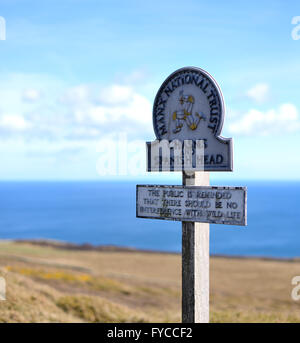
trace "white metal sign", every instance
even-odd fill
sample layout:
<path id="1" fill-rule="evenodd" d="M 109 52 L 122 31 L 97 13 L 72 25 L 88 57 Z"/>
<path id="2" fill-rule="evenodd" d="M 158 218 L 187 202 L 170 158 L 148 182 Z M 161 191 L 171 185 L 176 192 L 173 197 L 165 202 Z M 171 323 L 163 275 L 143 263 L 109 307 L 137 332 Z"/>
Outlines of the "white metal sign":
<path id="1" fill-rule="evenodd" d="M 196 141 L 201 140 L 204 142 L 204 171 L 230 171 L 233 169 L 232 152 L 232 140 L 224 138 L 220 136 L 223 124 L 225 108 L 222 94 L 220 89 L 213 77 L 205 71 L 199 68 L 191 67 L 185 67 L 174 72 L 163 83 L 158 92 L 155 99 L 153 109 L 153 125 L 157 140 L 153 142 L 147 142 L 147 171 L 165 171 L 153 165 L 153 159 L 159 156 L 155 148 L 161 140 L 173 141 L 177 140 L 182 142 L 186 140 Z M 184 169 L 176 166 L 169 171 L 181 171 Z M 203 170 L 198 168 L 194 165 L 195 170 Z"/>
<path id="2" fill-rule="evenodd" d="M 221 224 L 238 225 L 246 225 L 246 187 L 220 187 L 198 186 L 169 186 L 147 185 L 137 185 L 137 217 L 159 219 L 197 222 Z"/>

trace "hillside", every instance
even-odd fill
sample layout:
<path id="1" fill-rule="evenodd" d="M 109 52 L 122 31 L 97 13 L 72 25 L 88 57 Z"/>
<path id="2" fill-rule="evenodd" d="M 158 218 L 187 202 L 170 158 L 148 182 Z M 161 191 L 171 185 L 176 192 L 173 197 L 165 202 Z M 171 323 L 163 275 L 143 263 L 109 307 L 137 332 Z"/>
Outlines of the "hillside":
<path id="1" fill-rule="evenodd" d="M 83 246 L 65 245 L 54 242 L 42 243 L 3 241 L 0 244 L 0 276 L 5 277 L 7 285 L 6 301 L 0 301 L 0 322 L 177 322 L 181 320 L 181 255 L 137 251 L 124 249 Z M 292 288 L 291 281 L 292 277 L 300 274 L 300 261 L 296 260 L 287 261 L 247 258 L 211 257 L 211 322 L 300 322 L 300 302 L 293 301 L 290 296 Z"/>

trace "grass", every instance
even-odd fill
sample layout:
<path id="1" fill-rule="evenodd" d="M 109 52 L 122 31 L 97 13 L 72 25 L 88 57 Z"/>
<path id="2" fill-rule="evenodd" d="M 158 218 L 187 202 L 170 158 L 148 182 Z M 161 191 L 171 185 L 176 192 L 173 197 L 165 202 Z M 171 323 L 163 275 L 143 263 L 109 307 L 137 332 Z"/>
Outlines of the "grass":
<path id="1" fill-rule="evenodd" d="M 7 287 L 6 301 L 0 301 L 0 322 L 179 322 L 181 317 L 181 259 L 179 255 L 173 254 L 150 253 L 135 251 L 106 251 L 66 249 L 61 246 L 41 246 L 27 242 L 18 243 L 12 242 L 0 242 L 0 276 L 5 276 Z M 292 288 L 291 281 L 292 277 L 300 274 L 300 261 L 289 261 L 212 257 L 210 267 L 211 282 L 210 291 L 210 322 L 300 322 L 300 302 L 293 301 L 290 296 Z"/>
<path id="2" fill-rule="evenodd" d="M 97 323 L 95 322 L 113 323 L 118 322 L 122 323 L 129 322 L 142 322 L 147 321 L 143 314 L 116 303 L 111 302 L 99 297 L 89 297 L 84 295 L 82 296 L 64 296 L 58 299 L 57 306 L 67 313 L 70 313 L 75 316 L 80 318 L 85 321 Z"/>

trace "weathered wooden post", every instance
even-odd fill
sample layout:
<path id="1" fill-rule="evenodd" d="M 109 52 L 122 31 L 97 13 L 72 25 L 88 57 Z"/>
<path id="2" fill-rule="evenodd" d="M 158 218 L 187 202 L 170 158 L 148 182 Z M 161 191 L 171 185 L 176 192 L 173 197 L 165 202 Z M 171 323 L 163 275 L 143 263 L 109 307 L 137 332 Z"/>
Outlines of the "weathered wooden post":
<path id="1" fill-rule="evenodd" d="M 222 93 L 215 80 L 206 72 L 200 68 L 186 67 L 176 71 L 167 78 L 159 89 L 154 102 L 153 111 L 153 124 L 157 140 L 153 142 L 147 142 L 147 170 L 151 172 L 156 171 L 182 172 L 182 186 L 137 185 L 137 217 L 146 218 L 174 220 L 182 221 L 182 321 L 186 323 L 204 323 L 209 322 L 209 223 L 239 225 L 246 225 L 246 189 L 242 187 L 209 187 L 209 172 L 216 171 L 232 171 L 233 167 L 232 154 L 232 140 L 220 137 L 224 116 L 224 105 Z"/>
<path id="2" fill-rule="evenodd" d="M 209 230 L 210 232 L 209 223 L 191 222 L 182 222 L 182 323 L 204 323 L 209 322 Z M 209 186 L 209 172 L 196 172 L 190 175 L 183 172 L 182 179 L 183 186 Z"/>

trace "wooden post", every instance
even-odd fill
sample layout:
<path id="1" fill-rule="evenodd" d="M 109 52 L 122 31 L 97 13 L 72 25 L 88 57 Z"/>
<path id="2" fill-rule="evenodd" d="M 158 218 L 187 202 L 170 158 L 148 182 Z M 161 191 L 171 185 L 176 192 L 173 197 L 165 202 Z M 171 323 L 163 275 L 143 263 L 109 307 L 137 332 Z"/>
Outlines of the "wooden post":
<path id="1" fill-rule="evenodd" d="M 182 323 L 209 323 L 209 224 L 196 222 L 182 222 Z M 190 186 L 209 186 L 209 172 L 202 172 L 188 173 L 183 172 L 182 177 L 183 185 Z"/>

